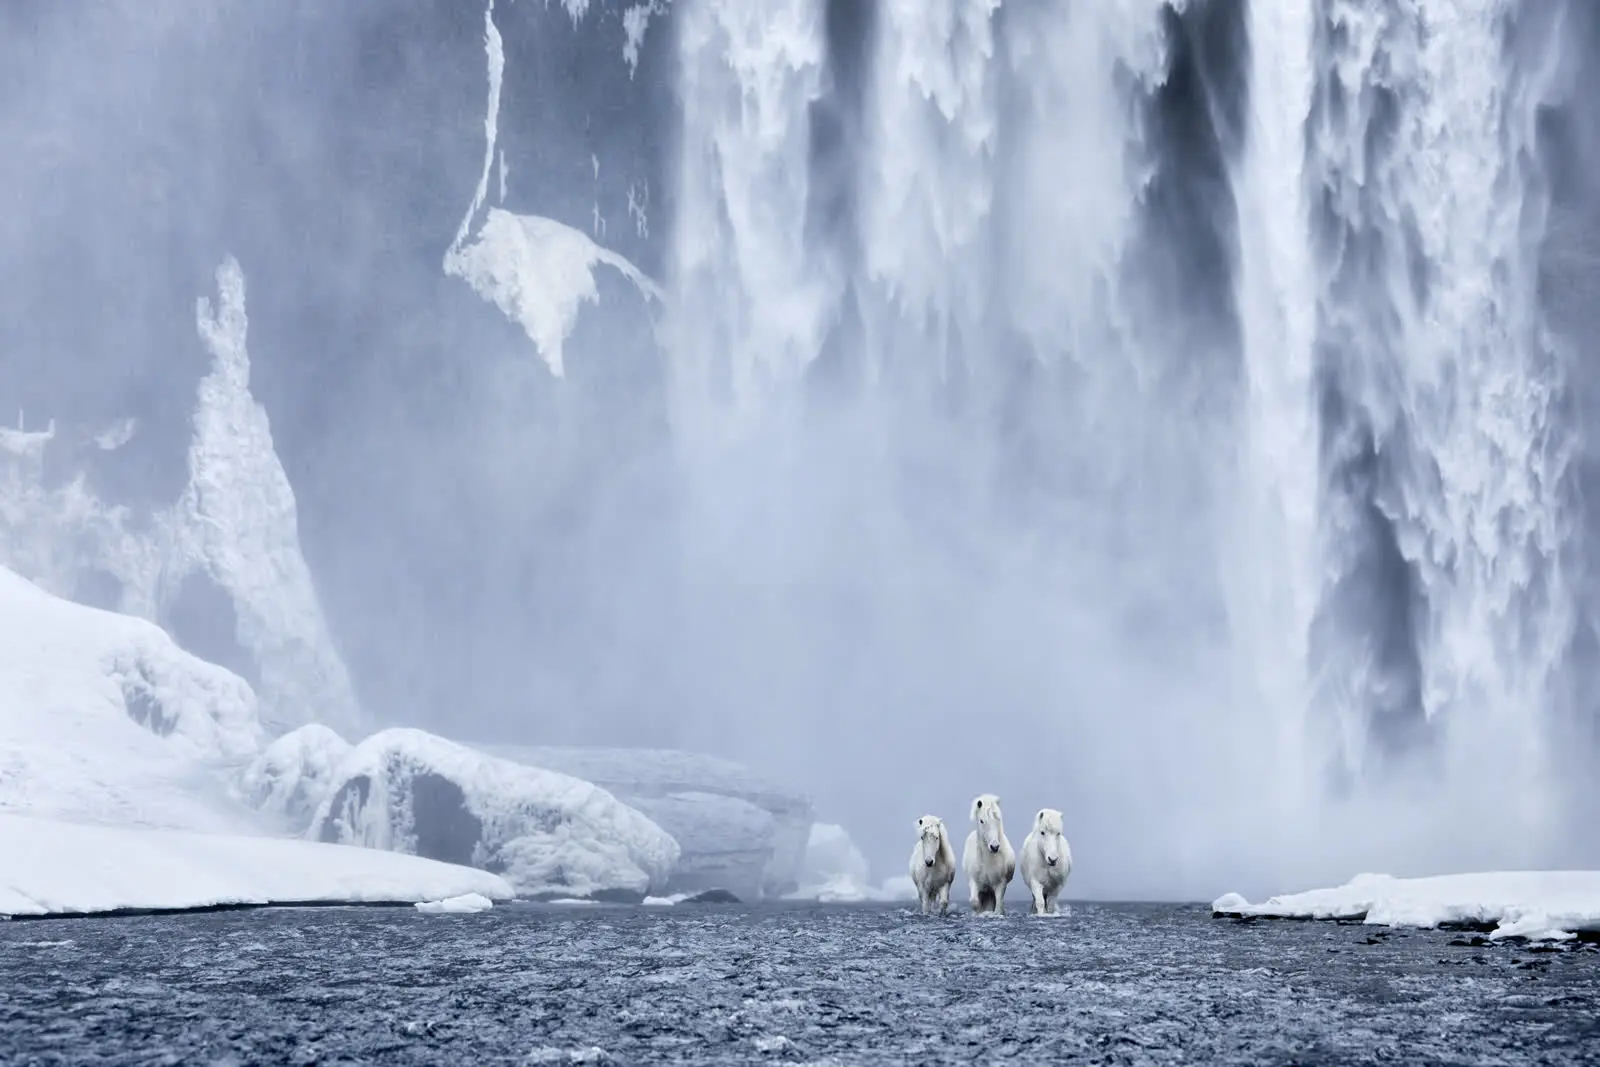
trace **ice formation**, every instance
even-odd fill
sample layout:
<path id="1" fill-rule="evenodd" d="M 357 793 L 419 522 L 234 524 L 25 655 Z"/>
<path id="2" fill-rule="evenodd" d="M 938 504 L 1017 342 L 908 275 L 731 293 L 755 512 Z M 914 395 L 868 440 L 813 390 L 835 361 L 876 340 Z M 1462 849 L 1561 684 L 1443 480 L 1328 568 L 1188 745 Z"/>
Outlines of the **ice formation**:
<path id="1" fill-rule="evenodd" d="M 589 781 L 491 756 L 415 729 L 386 729 L 364 740 L 338 766 L 330 793 L 317 809 L 309 835 L 317 839 L 399 851 L 501 871 L 522 895 L 588 895 L 611 892 L 641 895 L 654 888 L 665 886 L 679 857 L 679 846 L 669 834 L 645 816 Z"/>
<path id="2" fill-rule="evenodd" d="M 364 722 L 349 675 L 326 623 L 312 576 L 300 549 L 295 495 L 275 451 L 266 412 L 250 393 L 244 274 L 231 256 L 217 269 L 218 305 L 202 297 L 196 306 L 199 332 L 214 360 L 212 371 L 200 382 L 189 461 L 190 481 L 169 522 L 172 541 L 161 576 L 164 600 L 191 571 L 202 571 L 232 596 L 237 613 L 239 642 L 252 653 L 260 672 L 259 692 L 264 720 L 284 727 L 318 720 L 349 732 Z"/>
<path id="3" fill-rule="evenodd" d="M 0 856 L 7 860 L 0 872 L 0 916 L 28 916 L 283 903 L 409 903 L 474 894 L 483 899 L 510 899 L 513 890 L 502 878 L 484 871 L 408 856 L 296 840 L 88 825 L 0 813 Z"/>
<path id="4" fill-rule="evenodd" d="M 419 901 L 414 906 L 417 910 L 426 914 L 469 914 L 488 910 L 493 907 L 493 901 L 479 893 L 476 892 L 434 901 Z"/>
<path id="5" fill-rule="evenodd" d="M 603 247 L 577 229 L 545 217 L 516 214 L 492 207 L 473 241 L 452 251 L 445 269 L 468 283 L 477 293 L 522 327 L 555 377 L 564 375 L 563 347 L 584 304 L 600 299 L 594 271 L 601 266 L 613 267 L 647 299 L 659 299 L 658 288 L 625 258 Z"/>
<path id="6" fill-rule="evenodd" d="M 250 764 L 241 777 L 241 786 L 247 801 L 260 810 L 281 817 L 287 826 L 296 832 L 304 833 L 329 790 L 337 770 L 353 746 L 329 727 L 314 723 L 299 728 L 276 739 Z"/>
<path id="7" fill-rule="evenodd" d="M 676 839 L 682 851 L 670 883 L 670 891 L 693 893 L 713 888 L 724 888 L 747 900 L 780 895 L 797 889 L 812 822 L 811 802 L 804 795 L 763 778 L 739 764 L 705 755 L 674 750 L 495 746 L 490 751 L 525 764 L 548 768 L 596 783 L 651 818 Z"/>
<path id="8" fill-rule="evenodd" d="M 469 207 L 442 261 L 445 274 L 458 277 L 523 329 L 554 377 L 564 376 L 564 346 L 584 303 L 600 299 L 594 269 L 603 265 L 617 270 L 647 301 L 661 298 L 658 288 L 626 258 L 599 245 L 583 232 L 547 217 L 515 214 L 500 208 L 490 208 L 476 236 L 469 240 L 474 220 L 484 205 L 497 148 L 499 115 L 505 63 L 503 41 L 494 22 L 492 0 L 485 11 L 488 98 L 485 120 L 485 151 L 482 172 Z M 581 6 L 568 8 L 575 22 L 583 16 L 587 0 Z M 638 24 L 638 39 L 642 41 L 644 17 L 628 13 Z M 636 44 L 633 23 L 629 23 L 628 39 Z"/>
<path id="9" fill-rule="evenodd" d="M 1382 874 L 1360 874 L 1344 886 L 1272 897 L 1262 904 L 1252 904 L 1236 893 L 1225 894 L 1211 905 L 1217 916 L 1360 920 L 1371 925 L 1430 928 L 1445 925 L 1494 926 L 1490 939 L 1521 938 L 1532 940 L 1567 940 L 1582 932 L 1600 932 L 1600 871 L 1516 871 L 1403 878 Z"/>

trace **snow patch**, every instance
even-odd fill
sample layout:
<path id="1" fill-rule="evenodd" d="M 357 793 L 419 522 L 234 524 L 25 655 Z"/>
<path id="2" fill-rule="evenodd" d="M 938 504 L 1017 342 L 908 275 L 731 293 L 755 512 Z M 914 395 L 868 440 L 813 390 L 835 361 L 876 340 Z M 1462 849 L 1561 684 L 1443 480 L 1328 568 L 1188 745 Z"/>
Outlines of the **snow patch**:
<path id="1" fill-rule="evenodd" d="M 678 844 L 664 829 L 602 788 L 581 779 L 491 756 L 416 729 L 389 729 L 369 737 L 351 750 L 334 774 L 330 792 L 317 809 L 310 833 L 314 838 L 405 852 L 501 871 L 523 895 L 586 895 L 609 890 L 641 893 L 666 883 L 679 856 Z"/>
<path id="2" fill-rule="evenodd" d="M 407 856 L 293 840 L 88 825 L 0 813 L 0 916 L 98 913 L 125 909 L 156 910 L 281 903 L 409 903 L 478 894 L 490 899 L 511 899 L 511 886 L 489 872 Z"/>
<path id="3" fill-rule="evenodd" d="M 464 914 L 475 913 L 491 909 L 494 901 L 478 893 L 474 892 L 441 900 L 417 902 L 414 906 L 417 910 L 426 914 Z"/>
<path id="4" fill-rule="evenodd" d="M 1600 931 L 1600 871 L 1535 871 L 1463 874 L 1401 879 L 1385 874 L 1360 874 L 1344 886 L 1273 897 L 1261 904 L 1251 904 L 1236 892 L 1223 895 L 1211 905 L 1217 916 L 1360 920 L 1369 925 L 1427 928 L 1456 924 L 1495 926 L 1490 940 L 1515 937 L 1537 940 L 1566 940 L 1578 933 Z"/>

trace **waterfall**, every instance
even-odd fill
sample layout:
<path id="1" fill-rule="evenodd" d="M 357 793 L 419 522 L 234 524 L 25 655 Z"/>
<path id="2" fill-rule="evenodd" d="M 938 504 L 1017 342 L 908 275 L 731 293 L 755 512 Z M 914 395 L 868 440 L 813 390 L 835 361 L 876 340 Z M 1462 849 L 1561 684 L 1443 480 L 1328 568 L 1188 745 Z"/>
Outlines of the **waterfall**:
<path id="1" fill-rule="evenodd" d="M 1538 109 L 1549 95 L 1558 40 L 1519 24 L 1514 0 L 1283 0 L 1276 2 L 877 0 L 858 95 L 840 97 L 823 0 L 686 0 L 676 11 L 684 125 L 671 253 L 674 300 L 667 337 L 681 451 L 700 506 L 682 526 L 686 581 L 706 593 L 684 628 L 725 654 L 712 703 L 774 692 L 758 727 L 848 779 L 901 730 L 920 759 L 948 759 L 927 731 L 960 730 L 972 708 L 1064 769 L 1065 803 L 1119 830 L 1137 821 L 1146 846 L 1124 871 L 1189 870 L 1301 840 L 1308 819 L 1416 816 L 1381 839 L 1399 855 L 1417 835 L 1468 848 L 1451 818 L 1525 836 L 1531 860 L 1552 832 L 1548 706 L 1563 685 L 1578 612 L 1567 370 L 1541 319 L 1537 268 L 1548 200 L 1536 148 Z M 858 136 L 845 156 L 851 207 L 821 236 L 807 224 L 816 109 L 853 109 Z M 856 372 L 824 404 L 798 404 L 830 351 Z M 809 750 L 854 735 L 859 751 Z M 1301 849 L 1277 862 L 1334 862 Z M 998 754 L 966 757 L 1000 775 Z"/>
<path id="2" fill-rule="evenodd" d="M 695 0 L 678 9 L 679 91 L 683 104 L 676 212 L 671 252 L 671 310 L 667 327 L 681 435 L 697 434 L 723 410 L 758 411 L 764 398 L 796 382 L 819 353 L 829 314 L 830 285 L 808 269 L 805 230 L 810 142 L 809 109 L 822 92 L 824 0 Z"/>
<path id="3" fill-rule="evenodd" d="M 1233 168 L 1232 181 L 1238 212 L 1239 260 L 1235 279 L 1244 385 L 1240 427 L 1239 520 L 1234 542 L 1232 616 L 1248 694 L 1274 712 L 1262 726 L 1277 735 L 1276 749 L 1288 774 L 1278 784 L 1294 803 L 1294 785 L 1309 770 L 1303 745 L 1310 629 L 1320 579 L 1318 528 L 1318 445 L 1313 381 L 1317 279 L 1310 249 L 1310 208 L 1306 169 L 1306 130 L 1313 85 L 1314 0 L 1257 1 L 1248 8 L 1249 99 L 1243 152 Z"/>
<path id="4" fill-rule="evenodd" d="M 1525 833 L 1545 828 L 1548 706 L 1574 625 L 1573 584 L 1566 573 L 1573 530 L 1568 467 L 1575 428 L 1559 420 L 1566 383 L 1542 321 L 1537 292 L 1537 257 L 1547 207 L 1534 148 L 1537 109 L 1548 71 L 1512 62 L 1515 3 L 1454 0 L 1375 5 L 1328 0 L 1316 41 L 1318 82 L 1306 162 L 1321 199 L 1318 244 L 1318 372 L 1323 397 L 1324 539 L 1334 549 L 1321 619 L 1321 709 L 1342 719 L 1343 761 L 1359 769 L 1365 748 L 1441 747 L 1462 806 Z M 1470 785 L 1490 773 L 1513 783 L 1504 790 L 1480 791 Z"/>

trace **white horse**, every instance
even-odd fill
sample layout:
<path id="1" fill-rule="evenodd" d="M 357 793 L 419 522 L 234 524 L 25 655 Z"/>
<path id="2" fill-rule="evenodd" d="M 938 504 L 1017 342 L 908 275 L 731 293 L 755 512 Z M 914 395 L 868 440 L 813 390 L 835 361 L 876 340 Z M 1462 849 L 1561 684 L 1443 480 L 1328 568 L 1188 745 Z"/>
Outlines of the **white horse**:
<path id="1" fill-rule="evenodd" d="M 970 815 L 976 827 L 965 840 L 963 866 L 968 879 L 971 905 L 974 912 L 991 911 L 1003 915 L 1005 891 L 1016 871 L 1016 855 L 1004 832 L 1000 799 L 992 794 L 983 794 L 974 799 Z"/>
<path id="2" fill-rule="evenodd" d="M 917 820 L 919 838 L 910 858 L 910 875 L 918 891 L 922 915 L 926 915 L 936 903 L 942 916 L 948 911 L 950 888 L 955 878 L 956 866 L 952 847 L 943 820 L 933 815 L 924 815 Z"/>
<path id="3" fill-rule="evenodd" d="M 1022 879 L 1032 895 L 1032 912 L 1037 915 L 1058 914 L 1057 899 L 1072 869 L 1072 856 L 1069 844 L 1063 835 L 1062 813 L 1058 810 L 1045 808 L 1037 813 L 1032 829 L 1025 839 L 1021 857 Z"/>

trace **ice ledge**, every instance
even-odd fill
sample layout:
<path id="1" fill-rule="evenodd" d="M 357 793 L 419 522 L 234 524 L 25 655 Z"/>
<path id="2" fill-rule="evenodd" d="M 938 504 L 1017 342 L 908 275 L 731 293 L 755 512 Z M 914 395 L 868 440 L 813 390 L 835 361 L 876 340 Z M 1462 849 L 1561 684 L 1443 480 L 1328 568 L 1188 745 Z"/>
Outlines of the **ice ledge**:
<path id="1" fill-rule="evenodd" d="M 1260 904 L 1252 904 L 1239 894 L 1227 893 L 1212 903 L 1215 918 L 1264 918 L 1353 921 L 1398 928 L 1460 927 L 1490 930 L 1490 939 L 1569 940 L 1577 936 L 1600 937 L 1600 871 L 1530 871 L 1462 874 L 1400 879 L 1386 874 L 1360 874 L 1344 886 L 1273 897 Z"/>
<path id="2" fill-rule="evenodd" d="M 413 904 L 476 893 L 491 900 L 509 900 L 515 895 L 507 881 L 489 872 L 395 853 L 297 840 L 102 826 L 0 814 L 0 918 L 226 909 L 241 906 L 340 904 Z"/>

